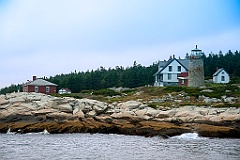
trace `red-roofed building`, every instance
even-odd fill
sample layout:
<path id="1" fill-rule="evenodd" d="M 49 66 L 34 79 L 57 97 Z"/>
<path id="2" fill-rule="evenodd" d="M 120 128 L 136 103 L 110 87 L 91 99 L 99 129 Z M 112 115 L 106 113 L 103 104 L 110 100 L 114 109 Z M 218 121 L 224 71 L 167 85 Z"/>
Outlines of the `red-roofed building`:
<path id="1" fill-rule="evenodd" d="M 41 93 L 48 94 L 52 94 L 56 93 L 56 89 L 57 85 L 53 83 L 47 81 L 43 79 L 38 78 L 35 76 L 33 76 L 33 81 L 29 81 L 23 85 L 23 92 L 32 92 Z"/>
<path id="2" fill-rule="evenodd" d="M 178 85 L 181 86 L 188 86 L 188 72 L 181 72 L 178 76 Z"/>

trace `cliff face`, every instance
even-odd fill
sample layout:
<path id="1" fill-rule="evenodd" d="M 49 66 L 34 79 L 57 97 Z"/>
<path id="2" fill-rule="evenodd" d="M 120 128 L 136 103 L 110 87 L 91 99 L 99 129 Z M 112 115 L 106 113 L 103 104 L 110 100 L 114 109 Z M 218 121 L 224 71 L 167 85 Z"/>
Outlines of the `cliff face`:
<path id="1" fill-rule="evenodd" d="M 218 108 L 189 106 L 177 107 L 166 110 L 167 109 L 155 109 L 150 107 L 146 104 L 138 101 L 134 101 L 107 103 L 89 99 L 60 98 L 38 93 L 28 93 L 22 92 L 20 93 L 13 93 L 5 95 L 0 95 L 0 132 L 5 133 L 10 128 L 12 132 L 26 133 L 27 132 L 38 132 L 46 129 L 51 133 L 114 133 L 134 135 L 157 136 L 155 135 L 166 137 L 189 132 L 198 132 L 201 136 L 216 137 L 240 137 L 240 109 L 235 107 L 227 108 Z"/>

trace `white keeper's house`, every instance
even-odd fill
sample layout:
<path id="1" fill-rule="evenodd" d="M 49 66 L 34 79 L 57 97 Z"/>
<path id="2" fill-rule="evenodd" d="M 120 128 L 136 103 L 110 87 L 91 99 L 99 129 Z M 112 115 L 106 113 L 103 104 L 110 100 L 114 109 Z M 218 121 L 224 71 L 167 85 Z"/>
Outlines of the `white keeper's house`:
<path id="1" fill-rule="evenodd" d="M 167 61 L 166 60 L 162 61 L 159 61 L 158 66 L 158 71 L 154 74 L 155 80 L 154 86 L 163 86 L 178 85 L 179 81 L 178 79 L 178 75 L 183 72 L 188 72 L 189 64 L 189 59 L 176 59 L 174 55 Z"/>

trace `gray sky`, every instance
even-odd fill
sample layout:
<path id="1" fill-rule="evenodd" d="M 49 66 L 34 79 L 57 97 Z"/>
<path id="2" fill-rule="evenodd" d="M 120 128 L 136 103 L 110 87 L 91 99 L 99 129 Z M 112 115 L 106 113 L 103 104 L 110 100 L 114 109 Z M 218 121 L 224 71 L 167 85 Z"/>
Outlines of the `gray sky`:
<path id="1" fill-rule="evenodd" d="M 134 61 L 145 66 L 149 66 L 154 62 L 160 60 L 168 59 L 170 55 L 174 54 L 178 57 L 184 57 L 187 52 L 194 48 L 196 44 L 207 56 L 211 51 L 217 53 L 221 50 L 225 53 L 229 50 L 240 50 L 240 1 L 236 0 L 33 0 L 0 0 L 0 55 L 1 59 L 0 66 L 0 88 L 14 84 L 22 83 L 29 79 L 35 74 L 39 77 L 48 76 L 52 76 L 63 73 L 69 73 L 76 70 L 81 71 L 94 70 L 102 66 L 106 68 L 118 66 L 132 66 Z"/>

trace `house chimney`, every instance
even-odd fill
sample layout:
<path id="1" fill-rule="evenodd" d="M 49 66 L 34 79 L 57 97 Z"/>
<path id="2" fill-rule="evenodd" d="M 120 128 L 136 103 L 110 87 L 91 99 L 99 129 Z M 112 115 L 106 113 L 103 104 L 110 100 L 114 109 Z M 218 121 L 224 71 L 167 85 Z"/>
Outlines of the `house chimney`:
<path id="1" fill-rule="evenodd" d="M 175 55 L 173 53 L 173 59 L 175 59 Z"/>
<path id="2" fill-rule="evenodd" d="M 38 78 L 36 76 L 33 76 L 33 81 L 34 81 Z"/>
<path id="3" fill-rule="evenodd" d="M 220 70 L 218 69 L 220 68 L 216 67 L 216 71 Z"/>

